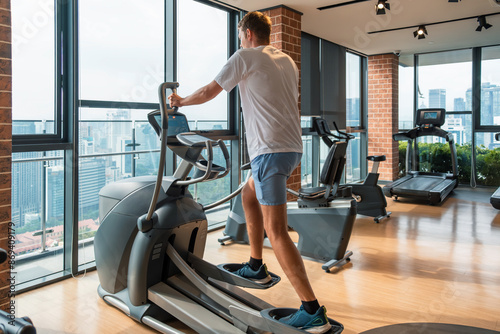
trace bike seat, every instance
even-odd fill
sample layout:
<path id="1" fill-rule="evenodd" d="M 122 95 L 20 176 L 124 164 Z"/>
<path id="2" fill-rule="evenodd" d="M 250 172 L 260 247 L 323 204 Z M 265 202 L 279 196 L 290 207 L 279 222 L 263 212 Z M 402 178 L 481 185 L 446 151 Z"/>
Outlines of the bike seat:
<path id="1" fill-rule="evenodd" d="M 309 188 L 302 188 L 299 190 L 299 194 L 304 197 L 309 198 L 311 198 L 320 197 L 324 195 L 326 190 L 326 187 L 311 187 Z"/>
<path id="2" fill-rule="evenodd" d="M 386 156 L 384 155 L 380 155 L 382 156 L 367 156 L 367 160 L 377 162 L 384 161 L 386 160 Z"/>

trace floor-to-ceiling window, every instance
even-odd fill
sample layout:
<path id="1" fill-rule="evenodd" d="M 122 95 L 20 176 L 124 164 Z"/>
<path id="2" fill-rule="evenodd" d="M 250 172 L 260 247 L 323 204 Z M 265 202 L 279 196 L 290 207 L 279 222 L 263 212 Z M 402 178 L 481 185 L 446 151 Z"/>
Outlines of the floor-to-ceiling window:
<path id="1" fill-rule="evenodd" d="M 478 130 L 475 134 L 475 138 L 476 146 L 475 150 L 476 154 L 475 159 L 476 163 L 477 183 L 483 185 L 497 187 L 500 183 L 500 141 L 495 140 L 495 134 L 500 132 L 500 46 L 485 47 L 481 49 L 480 70 L 480 109 L 476 124 Z"/>
<path id="2" fill-rule="evenodd" d="M 460 182 L 467 184 L 470 180 L 470 163 L 472 135 L 472 102 L 471 93 L 473 81 L 472 76 L 472 49 L 451 51 L 418 55 L 417 79 L 418 98 L 416 102 L 418 109 L 429 108 L 444 108 L 446 112 L 446 121 L 442 128 L 447 131 L 453 133 L 459 159 L 458 163 Z M 423 171 L 436 172 L 452 172 L 451 157 L 448 146 L 442 138 L 439 142 L 437 137 L 419 137 L 421 161 L 420 166 Z M 435 149 L 426 149 L 433 146 Z"/>
<path id="3" fill-rule="evenodd" d="M 177 54 L 179 87 L 178 92 L 182 97 L 192 93 L 197 89 L 211 82 L 226 63 L 230 51 L 228 41 L 231 32 L 227 29 L 231 22 L 227 12 L 193 0 L 179 0 L 178 5 L 178 50 Z M 228 108 L 230 102 L 227 92 L 222 91 L 216 98 L 202 105 L 184 107 L 179 110 L 187 115 L 191 130 L 218 131 L 229 129 L 230 123 Z M 191 185 L 189 189 L 193 195 L 200 203 L 207 205 L 231 193 L 230 174 L 227 177 L 210 182 Z M 226 221 L 229 211 L 229 202 L 210 211 L 207 216 L 210 224 L 218 224 Z M 220 166 L 225 166 L 225 161 L 221 149 L 214 149 L 214 163 Z M 231 150 L 231 141 L 225 141 L 226 146 Z"/>
<path id="4" fill-rule="evenodd" d="M 63 271 L 65 267 L 61 254 L 65 240 L 64 221 L 64 181 L 66 165 L 63 152 L 60 146 L 63 136 L 61 125 L 61 106 L 57 91 L 60 86 L 55 79 L 58 72 L 56 57 L 57 48 L 56 3 L 29 0 L 11 2 L 12 34 L 12 131 L 13 136 L 12 175 L 12 221 L 14 226 L 16 241 L 15 247 L 16 257 L 16 283 L 30 282 L 40 277 L 46 277 Z"/>
<path id="5" fill-rule="evenodd" d="M 358 181 L 364 177 L 364 170 L 366 170 L 366 162 L 363 160 L 366 154 L 363 151 L 363 145 L 362 140 L 366 141 L 366 131 L 364 130 L 363 111 L 364 100 L 363 95 L 367 88 L 363 85 L 364 79 L 365 58 L 351 52 L 346 52 L 346 64 L 345 68 L 346 72 L 346 131 L 355 138 L 349 139 L 346 155 L 346 160 L 343 178 L 343 182 L 349 182 Z M 320 147 L 320 168 L 322 168 L 325 159 L 328 153 L 329 149 L 325 143 L 321 142 Z M 332 132 L 336 133 L 335 129 L 331 128 Z"/>
<path id="6" fill-rule="evenodd" d="M 413 101 L 413 109 L 409 105 L 407 99 L 400 98 L 400 130 L 413 128 L 414 111 L 421 108 L 445 108 L 447 117 L 443 128 L 454 135 L 458 158 L 459 183 L 474 185 L 497 185 L 500 181 L 497 171 L 500 166 L 497 162 L 500 154 L 500 148 L 494 137 L 495 133 L 500 131 L 500 46 L 487 47 L 422 54 L 414 56 L 416 69 L 406 65 L 412 62 L 405 62 L 400 68 L 400 96 L 412 96 L 407 88 L 412 79 L 415 83 L 412 94 L 417 99 Z M 448 145 L 436 137 L 419 138 L 420 168 L 425 171 L 451 172 L 451 161 Z M 400 143 L 400 151 L 405 151 L 406 143 Z M 400 161 L 405 154 L 400 154 Z M 403 169 L 405 165 L 400 163 Z"/>
<path id="7" fill-rule="evenodd" d="M 398 81 L 398 106 L 399 130 L 411 130 L 414 126 L 414 122 L 413 118 L 414 112 L 414 59 L 413 54 L 409 56 L 400 56 L 399 60 Z"/>
<path id="8" fill-rule="evenodd" d="M 158 87 L 163 81 L 180 81 L 179 94 L 186 95 L 196 88 L 213 80 L 217 71 L 237 47 L 237 36 L 233 31 L 238 13 L 208 2 L 188 0 L 106 1 L 30 1 L 12 2 L 13 66 L 13 128 L 12 203 L 13 221 L 16 225 L 19 281 L 22 289 L 53 279 L 50 275 L 57 274 L 61 277 L 94 265 L 93 238 L 99 225 L 99 189 L 120 179 L 157 173 L 159 154 L 159 139 L 147 120 L 147 113 L 158 108 Z M 233 143 L 237 136 L 234 118 L 230 115 L 235 112 L 235 94 L 224 93 L 202 109 L 185 108 L 192 130 L 204 129 L 207 136 L 223 135 L 232 154 L 238 148 Z M 226 196 L 230 188 L 229 176 L 218 181 L 189 188 L 203 204 Z M 223 221 L 224 211 L 208 212 L 209 224 Z M 215 163 L 223 165 L 220 153 L 216 153 Z M 172 171 L 174 162 L 170 155 L 168 163 Z M 211 29 L 201 29 L 200 24 L 210 25 Z"/>
<path id="9" fill-rule="evenodd" d="M 346 56 L 346 127 L 359 130 L 363 128 L 363 101 L 362 97 L 364 92 L 363 85 L 363 57 L 347 51 Z M 362 178 L 362 158 L 364 155 L 361 151 L 362 146 L 361 141 L 364 137 L 362 132 L 354 131 L 351 134 L 355 137 L 349 141 L 345 175 L 346 182 L 356 181 Z"/>
<path id="10" fill-rule="evenodd" d="M 144 175 L 152 175 L 156 173 L 159 154 L 157 136 L 147 121 L 147 113 L 156 108 L 158 101 L 158 87 L 165 77 L 164 50 L 165 31 L 164 26 L 164 0 L 151 0 L 140 2 L 129 0 L 113 0 L 109 1 L 88 0 L 79 2 L 79 96 L 80 100 L 79 117 L 78 203 L 79 257 L 79 265 L 94 261 L 93 238 L 99 226 L 99 190 L 106 185 L 121 179 Z"/>
<path id="11" fill-rule="evenodd" d="M 366 143 L 367 87 L 367 58 L 335 44 L 306 33 L 302 33 L 302 81 L 301 96 L 302 120 L 304 151 L 301 163 L 303 186 L 317 186 L 319 182 L 318 176 L 323 165 L 329 149 L 326 144 L 321 141 L 313 130 L 312 117 L 321 117 L 325 119 L 331 131 L 335 132 L 334 122 L 341 129 L 348 132 L 355 137 L 350 140 L 347 150 L 347 159 L 343 182 L 357 181 L 365 176 L 367 164 L 365 160 L 367 149 Z M 331 99 L 332 85 L 336 88 L 343 86 L 333 95 L 346 98 L 343 102 L 338 99 Z M 332 67 L 338 70 L 331 73 Z M 326 99 L 329 103 L 324 106 Z M 329 50 L 332 54 L 325 52 Z"/>

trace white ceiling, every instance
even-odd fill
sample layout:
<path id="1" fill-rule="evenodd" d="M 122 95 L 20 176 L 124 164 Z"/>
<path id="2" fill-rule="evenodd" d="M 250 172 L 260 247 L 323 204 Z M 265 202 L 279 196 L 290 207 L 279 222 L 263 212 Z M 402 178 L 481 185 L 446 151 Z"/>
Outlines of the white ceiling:
<path id="1" fill-rule="evenodd" d="M 386 15 L 375 15 L 375 8 L 376 0 L 362 2 L 320 11 L 318 7 L 347 2 L 351 0 L 224 0 L 220 1 L 247 11 L 264 9 L 280 5 L 284 5 L 302 13 L 302 31 L 341 45 L 366 55 L 373 55 L 399 51 L 404 55 L 426 52 L 457 49 L 470 47 L 500 44 L 500 15 L 487 16 L 487 22 L 494 26 L 490 29 L 479 32 L 474 31 L 479 26 L 475 16 L 494 13 L 500 13 L 500 0 L 462 0 L 456 3 L 451 3 L 446 0 L 388 0 L 392 10 L 386 10 Z M 413 37 L 413 33 L 418 25 L 471 17 L 475 18 L 454 22 L 427 26 L 428 36 L 424 39 L 419 40 Z M 404 27 L 413 26 L 407 29 L 373 34 L 368 34 L 368 32 Z"/>

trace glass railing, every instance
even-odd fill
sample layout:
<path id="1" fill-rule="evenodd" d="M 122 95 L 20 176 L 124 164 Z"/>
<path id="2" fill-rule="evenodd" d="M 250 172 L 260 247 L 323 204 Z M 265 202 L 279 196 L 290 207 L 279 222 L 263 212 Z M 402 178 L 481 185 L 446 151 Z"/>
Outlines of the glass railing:
<path id="1" fill-rule="evenodd" d="M 18 272 L 17 283 L 25 283 L 63 270 L 64 214 L 64 185 L 65 165 L 63 151 L 13 153 L 12 157 L 12 219 L 16 233 L 16 270 Z M 94 261 L 93 239 L 99 225 L 98 208 L 100 189 L 107 184 L 126 178 L 147 175 L 156 175 L 159 161 L 159 142 L 156 134 L 147 121 L 115 120 L 86 120 L 80 122 L 78 215 L 79 265 Z M 189 189 L 203 205 L 229 194 L 229 176 L 219 180 L 194 186 Z M 225 222 L 229 209 L 229 203 L 206 213 L 209 223 Z M 194 130 L 218 129 L 225 121 L 192 121 L 189 126 Z M 21 123 L 21 127 L 36 128 L 46 127 L 51 122 L 33 121 L 13 121 L 14 127 Z M 215 163 L 224 165 L 223 157 L 215 152 Z"/>
<path id="2" fill-rule="evenodd" d="M 62 247 L 64 240 L 64 227 L 63 223 L 64 211 L 64 167 L 62 151 L 14 153 L 12 154 L 12 194 L 11 209 L 16 241 L 14 248 L 16 255 L 16 282 L 25 282 L 63 270 Z"/>

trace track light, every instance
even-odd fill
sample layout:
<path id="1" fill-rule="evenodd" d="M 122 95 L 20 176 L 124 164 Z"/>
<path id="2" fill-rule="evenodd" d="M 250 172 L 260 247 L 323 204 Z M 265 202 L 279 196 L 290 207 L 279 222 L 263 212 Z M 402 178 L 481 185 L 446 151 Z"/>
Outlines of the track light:
<path id="1" fill-rule="evenodd" d="M 385 12 L 385 8 L 386 9 L 390 10 L 390 4 L 385 2 L 387 2 L 387 0 L 378 0 L 378 2 L 376 6 L 376 14 L 379 15 L 387 13 Z"/>
<path id="2" fill-rule="evenodd" d="M 481 31 L 483 27 L 486 29 L 488 29 L 493 26 L 492 25 L 487 23 L 486 20 L 486 16 L 482 15 L 477 18 L 479 25 L 476 29 L 476 31 Z"/>
<path id="3" fill-rule="evenodd" d="M 448 2 L 455 2 L 455 3 L 460 1 L 462 0 L 448 0 Z"/>
<path id="4" fill-rule="evenodd" d="M 459 18 L 443 21 L 428 23 L 423 24 L 419 26 L 417 30 L 413 32 L 414 36 L 420 39 L 424 39 L 427 34 L 426 26 L 442 24 L 460 21 L 476 19 L 479 23 L 479 25 L 476 30 L 481 32 L 482 28 L 488 29 L 492 27 L 492 25 L 486 22 L 486 17 L 500 15 L 500 12 L 496 12 L 494 13 L 485 14 L 478 16 L 472 16 Z M 401 27 L 382 30 L 366 32 L 369 34 L 381 33 L 386 32 L 396 31 L 406 29 L 411 29 L 415 28 L 415 25 L 405 26 Z M 498 2 L 500 5 L 500 0 L 493 0 Z"/>
<path id="5" fill-rule="evenodd" d="M 427 31 L 424 25 L 420 25 L 417 30 L 413 32 L 415 38 L 416 37 L 418 36 L 418 39 L 424 39 L 426 34 L 427 35 L 428 35 Z"/>

